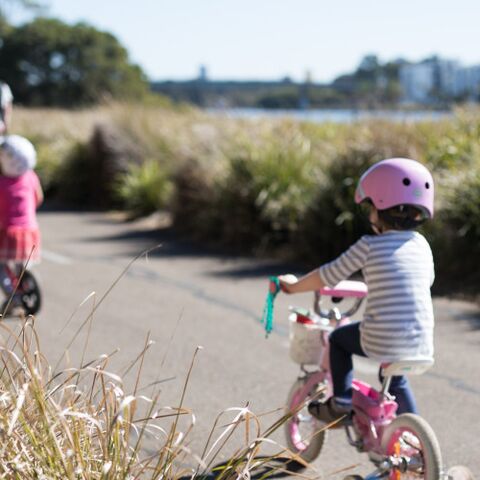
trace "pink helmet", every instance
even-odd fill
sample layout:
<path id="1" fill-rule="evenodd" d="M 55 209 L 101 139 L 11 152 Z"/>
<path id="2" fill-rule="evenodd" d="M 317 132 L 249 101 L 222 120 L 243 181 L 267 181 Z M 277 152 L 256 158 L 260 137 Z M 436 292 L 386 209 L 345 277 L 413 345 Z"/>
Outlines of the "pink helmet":
<path id="1" fill-rule="evenodd" d="M 432 176 L 425 166 L 414 160 L 403 158 L 391 158 L 379 162 L 370 167 L 362 176 L 359 181 L 355 194 L 355 202 L 360 203 L 368 198 L 378 210 L 382 210 L 401 205 L 411 205 L 417 207 L 424 212 L 427 217 L 433 218 L 434 183 Z"/>

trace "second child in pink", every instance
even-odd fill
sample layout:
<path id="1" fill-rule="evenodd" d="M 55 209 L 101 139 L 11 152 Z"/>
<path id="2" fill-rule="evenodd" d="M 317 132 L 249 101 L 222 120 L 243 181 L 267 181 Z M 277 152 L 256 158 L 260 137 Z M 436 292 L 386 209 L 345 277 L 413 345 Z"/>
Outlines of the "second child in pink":
<path id="1" fill-rule="evenodd" d="M 11 264 L 16 271 L 21 271 L 26 261 L 35 262 L 40 259 L 40 232 L 36 217 L 36 210 L 44 198 L 38 177 L 33 170 L 36 160 L 35 150 L 32 144 L 23 137 L 11 135 L 4 138 L 0 146 L 0 279 L 0 287 L 8 298 L 12 295 L 14 287 L 7 273 L 6 264 Z M 13 296 L 11 304 L 13 309 L 20 304 L 19 300 Z"/>

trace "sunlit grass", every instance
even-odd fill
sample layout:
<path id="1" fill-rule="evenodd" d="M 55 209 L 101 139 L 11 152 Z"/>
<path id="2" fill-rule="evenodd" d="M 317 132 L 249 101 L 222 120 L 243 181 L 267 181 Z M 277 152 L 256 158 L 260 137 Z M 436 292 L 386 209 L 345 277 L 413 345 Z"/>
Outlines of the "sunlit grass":
<path id="1" fill-rule="evenodd" d="M 195 415 L 183 404 L 201 347 L 193 352 L 177 405 L 161 405 L 162 378 L 144 387 L 141 382 L 143 368 L 148 359 L 147 354 L 154 344 L 148 333 L 138 355 L 118 374 L 110 369 L 111 360 L 118 350 L 89 360 L 87 354 L 94 314 L 136 260 L 149 252 L 147 251 L 132 259 L 100 298 L 93 292 L 84 299 L 63 327 L 63 333 L 81 307 L 93 302 L 91 311 L 66 342 L 64 353 L 55 365 L 41 352 L 41 341 L 35 329 L 35 319 L 31 315 L 17 324 L 8 324 L 0 317 L 0 433 L 2 441 L 0 448 L 0 477 L 26 479 L 155 479 L 204 478 L 213 474 L 217 479 L 248 478 L 253 471 L 268 468 L 269 474 L 284 467 L 294 456 L 270 439 L 271 435 L 285 424 L 292 414 L 278 415 L 278 410 L 273 412 L 276 418 L 266 429 L 262 425 L 262 418 L 251 412 L 247 405 L 228 409 L 220 413 L 206 438 L 202 452 L 191 451 L 190 439 L 195 426 Z M 72 365 L 68 351 L 73 348 L 81 355 L 78 366 Z M 264 444 L 276 447 L 277 453 L 261 455 Z M 218 462 L 226 447 L 230 447 L 228 461 Z M 80 334 L 86 330 L 86 337 L 79 349 Z"/>
<path id="2" fill-rule="evenodd" d="M 141 373 L 146 354 L 153 344 L 147 337 L 144 347 L 125 373 L 136 371 L 133 387 L 128 391 L 121 376 L 108 370 L 112 354 L 88 360 L 84 359 L 78 367 L 68 366 L 55 369 L 40 351 L 40 341 L 35 330 L 33 318 L 27 318 L 17 333 L 4 322 L 0 323 L 2 338 L 0 346 L 1 369 L 0 376 L 0 423 L 2 442 L 0 449 L 0 474 L 1 478 L 44 479 L 110 479 L 203 478 L 213 471 L 217 479 L 245 478 L 254 470 L 264 468 L 277 458 L 291 458 L 287 452 L 270 439 L 271 435 L 282 426 L 288 416 L 281 417 L 266 428 L 262 427 L 260 418 L 253 414 L 247 406 L 229 409 L 219 415 L 204 443 L 203 452 L 193 452 L 189 446 L 189 439 L 195 426 L 195 416 L 183 403 L 199 349 L 194 353 L 177 406 L 160 406 L 160 391 L 149 397 L 145 395 L 141 385 Z M 219 463 L 219 456 L 234 438 L 236 445 L 226 462 Z M 277 446 L 277 454 L 262 455 L 262 447 L 266 444 Z M 272 464 L 270 471 L 285 467 Z"/>
<path id="3" fill-rule="evenodd" d="M 428 166 L 435 178 L 436 226 L 426 230 L 438 250 L 439 275 L 437 283 L 454 271 L 459 278 L 473 274 L 474 261 L 466 263 L 453 254 L 457 240 L 470 242 L 470 249 L 476 253 L 479 226 L 474 187 L 461 204 L 462 212 L 456 213 L 456 203 L 451 201 L 451 189 L 461 194 L 465 178 L 480 172 L 480 113 L 478 109 L 457 110 L 451 119 L 413 123 L 381 120 L 361 121 L 349 124 L 299 122 L 287 119 L 236 119 L 223 115 L 211 115 L 190 107 L 167 107 L 154 104 L 126 104 L 116 103 L 87 110 L 71 111 L 16 108 L 13 129 L 34 141 L 39 154 L 38 170 L 45 188 L 62 198 L 85 205 L 97 204 L 98 196 L 89 192 L 97 174 L 91 165 L 125 160 L 115 148 L 117 144 L 133 145 L 136 153 L 131 166 L 103 181 L 113 183 L 106 192 L 121 192 L 122 205 L 113 197 L 100 204 L 124 208 L 132 215 L 146 213 L 155 208 L 167 209 L 176 227 L 196 239 L 256 254 L 280 255 L 311 263 L 326 260 L 339 253 L 362 233 L 357 221 L 352 194 L 355 184 L 365 167 L 378 160 L 391 157 L 405 157 L 417 159 Z M 115 134 L 112 147 L 106 158 L 97 158 L 98 152 L 92 154 L 90 141 L 95 125 L 107 124 Z M 438 242 L 447 237 L 449 242 Z"/>

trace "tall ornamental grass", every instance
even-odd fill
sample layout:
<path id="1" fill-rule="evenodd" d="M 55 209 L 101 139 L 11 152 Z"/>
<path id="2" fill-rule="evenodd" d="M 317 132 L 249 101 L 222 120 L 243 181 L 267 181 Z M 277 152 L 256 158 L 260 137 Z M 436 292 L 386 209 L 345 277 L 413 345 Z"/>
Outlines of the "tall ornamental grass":
<path id="1" fill-rule="evenodd" d="M 87 360 L 84 350 L 80 366 L 67 365 L 62 368 L 50 364 L 40 348 L 40 341 L 34 327 L 34 318 L 28 317 L 17 332 L 0 321 L 0 428 L 1 435 L 0 458 L 0 478 L 16 479 L 63 480 L 187 479 L 206 478 L 214 474 L 218 480 L 248 478 L 255 472 L 265 472 L 266 477 L 283 468 L 293 458 L 283 447 L 277 446 L 277 453 L 263 455 L 264 445 L 271 451 L 276 444 L 269 438 L 290 416 L 282 416 L 264 429 L 259 418 L 246 407 L 232 408 L 220 413 L 199 452 L 192 451 L 189 446 L 191 434 L 195 426 L 195 416 L 183 403 L 189 379 L 194 369 L 195 351 L 178 406 L 162 406 L 160 390 L 155 391 L 149 396 L 141 384 L 141 370 L 152 342 L 147 338 L 144 347 L 124 373 L 137 372 L 132 387 L 128 388 L 122 377 L 109 369 L 111 354 Z M 229 448 L 228 460 L 219 463 L 219 457 Z"/>
<path id="2" fill-rule="evenodd" d="M 370 164 L 383 158 L 401 156 L 417 159 L 432 170 L 436 183 L 436 214 L 434 222 L 423 229 L 434 246 L 438 273 L 437 284 L 449 278 L 471 278 L 472 263 L 455 253 L 458 245 L 475 255 L 479 242 L 480 221 L 476 211 L 478 203 L 475 180 L 480 170 L 480 112 L 474 109 L 458 111 L 449 119 L 436 122 L 399 123 L 382 120 L 364 121 L 347 124 L 297 122 L 285 119 L 234 119 L 223 116 L 214 116 L 189 108 L 160 108 L 154 105 L 113 104 L 86 111 L 66 112 L 51 110 L 16 110 L 13 129 L 31 138 L 39 151 L 39 172 L 48 193 L 74 205 L 126 209 L 130 216 L 141 215 L 158 208 L 168 210 L 178 232 L 197 240 L 244 253 L 280 255 L 309 265 L 332 258 L 366 231 L 353 200 L 353 191 L 360 175 Z M 92 140 L 99 131 L 113 131 L 104 142 L 108 148 L 91 150 Z"/>
<path id="3" fill-rule="evenodd" d="M 168 208 L 173 189 L 173 185 L 168 171 L 162 167 L 160 162 L 151 159 L 140 165 L 130 165 L 126 174 L 119 177 L 117 181 L 116 192 L 120 202 L 133 217 L 138 217 Z"/>

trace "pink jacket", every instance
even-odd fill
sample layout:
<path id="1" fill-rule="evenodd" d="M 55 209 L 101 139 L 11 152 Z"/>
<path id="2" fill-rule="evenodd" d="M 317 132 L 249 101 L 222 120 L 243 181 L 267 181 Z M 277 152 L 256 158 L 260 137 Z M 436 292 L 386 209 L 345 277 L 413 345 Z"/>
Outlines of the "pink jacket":
<path id="1" fill-rule="evenodd" d="M 4 229 L 8 227 L 22 227 L 32 229 L 38 228 L 38 224 L 36 218 L 36 210 L 38 205 L 41 201 L 41 192 L 40 183 L 37 175 L 33 170 L 29 170 L 24 174 L 18 177 L 12 177 L 0 176 L 0 228 Z"/>

